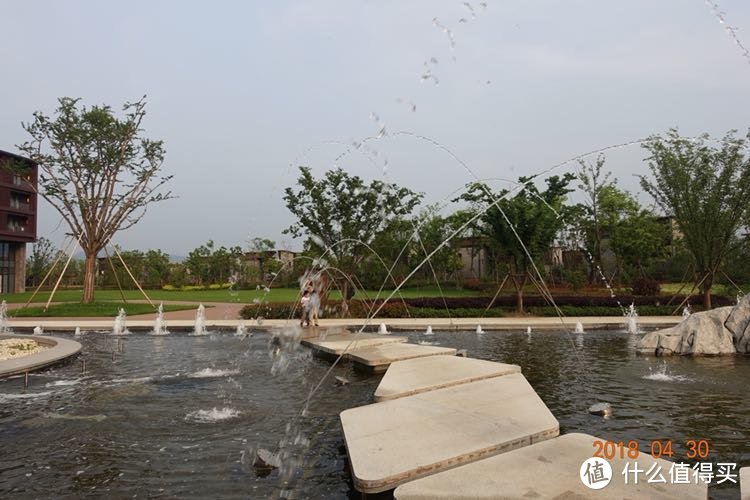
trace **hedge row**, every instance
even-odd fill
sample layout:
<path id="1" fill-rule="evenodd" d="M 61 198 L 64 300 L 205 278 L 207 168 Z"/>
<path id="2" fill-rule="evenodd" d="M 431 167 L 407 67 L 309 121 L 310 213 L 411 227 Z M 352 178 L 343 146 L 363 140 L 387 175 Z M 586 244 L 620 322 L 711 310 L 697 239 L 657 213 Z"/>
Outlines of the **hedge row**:
<path id="1" fill-rule="evenodd" d="M 491 308 L 487 309 L 493 297 L 411 298 L 403 300 L 393 299 L 384 305 L 382 300 L 371 302 L 352 300 L 349 304 L 349 317 L 361 318 L 371 316 L 374 311 L 380 309 L 376 316 L 382 318 L 425 317 L 501 317 L 515 314 L 515 296 L 503 296 L 496 299 Z M 685 296 L 644 296 L 594 297 L 573 295 L 569 296 L 554 296 L 555 302 L 565 316 L 609 316 L 622 314 L 622 308 L 634 303 L 640 315 L 669 315 L 684 300 Z M 299 316 L 300 310 L 291 303 L 268 303 L 260 305 L 255 304 L 247 305 L 241 309 L 240 316 L 245 319 L 254 319 L 260 317 L 270 319 L 285 319 Z M 524 304 L 526 312 L 538 316 L 557 316 L 555 309 L 540 296 L 524 296 Z M 329 301 L 321 313 L 321 317 L 341 317 L 341 301 Z M 716 306 L 732 305 L 733 301 L 726 297 L 712 296 L 712 303 Z M 690 296 L 690 302 L 694 310 L 700 310 L 701 296 Z"/>

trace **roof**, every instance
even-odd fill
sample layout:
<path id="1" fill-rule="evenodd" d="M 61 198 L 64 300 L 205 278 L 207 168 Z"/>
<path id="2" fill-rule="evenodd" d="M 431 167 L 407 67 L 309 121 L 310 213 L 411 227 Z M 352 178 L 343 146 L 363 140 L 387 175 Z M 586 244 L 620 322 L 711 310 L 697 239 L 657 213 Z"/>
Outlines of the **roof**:
<path id="1" fill-rule="evenodd" d="M 8 156 L 16 160 L 25 162 L 34 163 L 31 159 L 3 150 L 0 149 L 0 156 Z"/>

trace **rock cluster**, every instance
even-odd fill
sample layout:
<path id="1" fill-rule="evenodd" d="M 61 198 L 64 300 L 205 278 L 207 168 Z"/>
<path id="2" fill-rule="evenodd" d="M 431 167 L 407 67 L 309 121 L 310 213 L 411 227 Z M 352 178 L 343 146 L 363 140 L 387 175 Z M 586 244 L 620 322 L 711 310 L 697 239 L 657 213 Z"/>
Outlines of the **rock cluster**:
<path id="1" fill-rule="evenodd" d="M 724 307 L 692 314 L 674 327 L 658 330 L 645 335 L 638 343 L 637 349 L 640 354 L 651 354 L 659 356 L 678 355 L 719 355 L 740 353 L 745 354 L 750 353 L 750 294 L 742 298 L 736 306 Z"/>
<path id="2" fill-rule="evenodd" d="M 19 339 L 13 338 L 11 339 L 4 339 L 0 340 L 0 360 L 14 359 L 20 357 L 31 355 L 47 349 L 47 347 L 29 339 Z"/>

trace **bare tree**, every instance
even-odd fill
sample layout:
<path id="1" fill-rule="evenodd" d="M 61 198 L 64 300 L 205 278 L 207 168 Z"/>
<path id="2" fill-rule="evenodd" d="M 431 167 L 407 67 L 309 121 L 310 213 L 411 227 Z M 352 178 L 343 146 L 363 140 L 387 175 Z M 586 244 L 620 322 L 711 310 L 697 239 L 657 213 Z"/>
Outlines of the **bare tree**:
<path id="1" fill-rule="evenodd" d="M 78 107 L 80 99 L 60 98 L 54 117 L 50 118 L 41 112 L 35 112 L 33 122 L 21 124 L 33 139 L 17 146 L 39 166 L 39 193 L 62 215 L 85 254 L 85 264 L 82 302 L 87 303 L 94 301 L 94 283 L 97 255 L 109 242 L 116 232 L 132 227 L 145 215 L 148 204 L 172 198 L 171 192 L 161 192 L 162 187 L 173 177 L 161 173 L 165 153 L 162 141 L 142 137 L 141 123 L 145 114 L 145 96 L 138 101 L 123 105 L 124 118 L 117 118 L 109 106 Z"/>

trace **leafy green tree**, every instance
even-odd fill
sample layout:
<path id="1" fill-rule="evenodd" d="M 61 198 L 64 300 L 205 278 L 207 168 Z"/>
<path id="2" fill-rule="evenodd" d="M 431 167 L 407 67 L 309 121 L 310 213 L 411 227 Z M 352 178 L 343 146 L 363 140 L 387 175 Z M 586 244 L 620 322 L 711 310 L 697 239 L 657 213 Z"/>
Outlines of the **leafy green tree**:
<path id="1" fill-rule="evenodd" d="M 565 211 L 564 202 L 570 190 L 567 185 L 575 178 L 571 173 L 563 176 L 552 176 L 546 179 L 546 190 L 540 191 L 529 177 L 519 177 L 519 183 L 524 187 L 511 197 L 509 191 L 505 189 L 493 194 L 488 187 L 481 183 L 473 183 L 461 198 L 483 206 L 492 205 L 481 218 L 482 222 L 481 229 L 494 243 L 499 256 L 506 259 L 510 277 L 515 287 L 517 312 L 523 313 L 523 289 L 526 284 L 533 265 L 540 262 L 544 254 L 551 246 L 562 229 Z"/>
<path id="2" fill-rule="evenodd" d="M 376 235 L 398 217 L 409 215 L 421 200 L 422 195 L 397 185 L 374 180 L 368 184 L 359 177 L 350 175 L 340 168 L 327 171 L 321 179 L 316 179 L 308 167 L 300 167 L 296 190 L 292 187 L 286 188 L 284 198 L 287 207 L 298 220 L 283 232 L 296 237 L 306 235 L 308 247 L 318 255 L 325 255 L 326 260 L 338 269 L 335 280 L 344 297 L 342 308 L 345 315 L 348 311 L 347 300 L 350 294 L 350 280 L 367 254 L 363 244 L 371 244 Z"/>
<path id="3" fill-rule="evenodd" d="M 43 237 L 39 237 L 36 242 L 33 243 L 30 256 L 27 258 L 26 267 L 26 286 L 36 286 L 40 284 L 42 280 L 48 272 L 59 251 L 49 239 Z"/>
<path id="4" fill-rule="evenodd" d="M 667 225 L 659 220 L 651 213 L 645 210 L 641 210 L 629 214 L 614 225 L 610 238 L 612 248 L 618 258 L 618 262 L 632 269 L 634 268 L 641 277 L 645 277 L 645 269 L 655 258 L 662 257 L 668 248 L 669 234 L 669 229 Z"/>
<path id="5" fill-rule="evenodd" d="M 214 244 L 213 240 L 209 240 L 205 245 L 202 245 L 190 251 L 184 262 L 186 269 L 192 280 L 195 284 L 202 285 L 210 279 L 210 258 L 214 248 Z"/>
<path id="6" fill-rule="evenodd" d="M 604 228 L 602 209 L 602 199 L 604 190 L 614 185 L 610 178 L 612 173 L 603 171 L 605 160 L 604 154 L 600 154 L 594 164 L 579 160 L 580 170 L 578 176 L 580 182 L 579 187 L 587 197 L 586 201 L 581 205 L 583 216 L 580 220 L 580 226 L 582 231 L 585 248 L 596 260 L 597 265 L 603 265 L 603 251 L 602 244 Z"/>
<path id="7" fill-rule="evenodd" d="M 594 265 L 590 269 L 589 281 L 593 283 L 599 281 L 595 266 L 599 266 L 604 272 L 605 266 L 604 254 L 609 248 L 615 252 L 618 262 L 618 268 L 621 261 L 620 256 L 612 245 L 612 239 L 617 225 L 625 218 L 638 212 L 640 208 L 638 202 L 628 193 L 617 188 L 615 179 L 611 179 L 611 172 L 603 171 L 605 160 L 604 155 L 599 155 L 595 164 L 578 161 L 581 167 L 578 176 L 580 182 L 578 186 L 585 195 L 585 201 L 570 210 L 570 217 L 574 222 L 581 237 L 584 249 L 595 260 Z"/>
<path id="8" fill-rule="evenodd" d="M 144 275 L 144 283 L 161 287 L 168 282 L 171 268 L 171 262 L 169 254 L 166 253 L 159 249 L 146 251 L 143 257 Z"/>
<path id="9" fill-rule="evenodd" d="M 743 238 L 737 238 L 740 228 L 747 219 L 750 194 L 750 163 L 745 153 L 748 138 L 737 138 L 733 130 L 715 145 L 707 133 L 695 139 L 681 137 L 676 129 L 672 129 L 664 136 L 653 136 L 643 146 L 651 155 L 647 158 L 652 178 L 641 176 L 641 185 L 664 211 L 674 217 L 685 245 L 693 257 L 705 308 L 711 308 L 711 287 L 725 262 L 741 245 Z"/>
<path id="10" fill-rule="evenodd" d="M 263 282 L 266 272 L 266 263 L 272 258 L 271 253 L 275 248 L 276 244 L 275 241 L 266 238 L 254 237 L 249 242 L 249 250 L 256 254 L 256 259 L 257 259 L 260 278 Z"/>
<path id="11" fill-rule="evenodd" d="M 363 284 L 370 287 L 393 286 L 400 282 L 430 254 L 443 243 L 460 224 L 455 224 L 455 215 L 443 216 L 438 213 L 437 208 L 432 206 L 411 217 L 396 217 L 375 237 L 371 246 L 382 262 L 374 255 L 369 255 L 362 263 L 361 277 Z M 435 285 L 452 278 L 460 265 L 456 245 L 459 238 L 454 238 L 449 245 L 445 245 L 430 258 L 429 265 L 424 265 L 411 279 L 412 283 L 428 284 Z M 392 277 L 387 277 L 390 268 Z"/>
<path id="12" fill-rule="evenodd" d="M 165 154 L 162 141 L 149 139 L 143 136 L 141 126 L 145 113 L 145 99 L 123 105 L 124 118 L 117 118 L 109 106 L 79 107 L 80 99 L 59 98 L 59 105 L 52 118 L 40 112 L 35 112 L 33 122 L 22 124 L 32 139 L 17 147 L 39 166 L 39 192 L 61 215 L 78 241 L 85 255 L 82 301 L 88 303 L 94 300 L 97 255 L 117 232 L 133 226 L 144 216 L 149 205 L 172 197 L 170 193 L 160 191 L 172 176 L 162 176 L 162 165 Z"/>
<path id="13" fill-rule="evenodd" d="M 232 274 L 240 269 L 240 258 L 242 254 L 242 249 L 236 246 L 229 248 L 223 246 L 216 248 L 213 240 L 209 240 L 206 244 L 198 247 L 189 253 L 184 263 L 194 283 L 200 285 L 215 283 L 225 283 Z"/>

